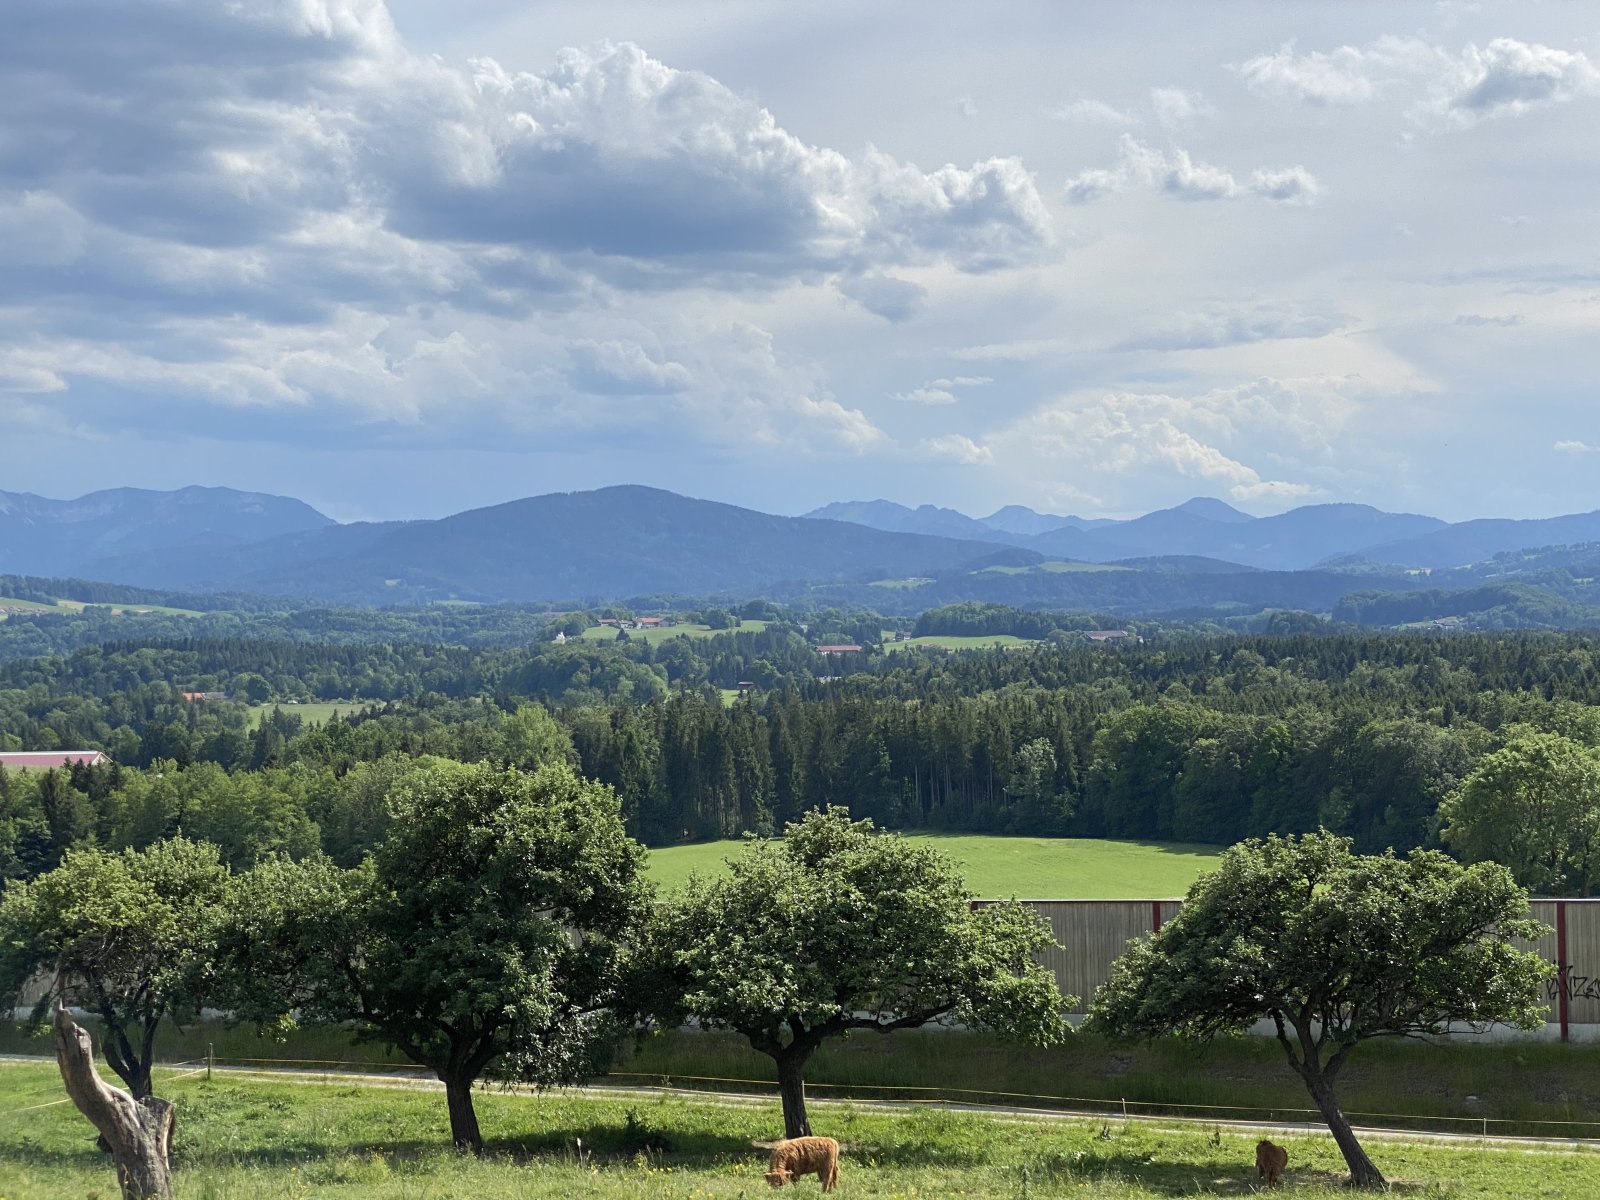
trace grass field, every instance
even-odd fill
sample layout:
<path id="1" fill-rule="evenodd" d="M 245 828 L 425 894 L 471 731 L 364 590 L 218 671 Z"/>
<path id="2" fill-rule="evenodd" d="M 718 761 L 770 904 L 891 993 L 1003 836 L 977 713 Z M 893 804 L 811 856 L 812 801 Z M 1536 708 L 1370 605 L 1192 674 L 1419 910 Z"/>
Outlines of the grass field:
<path id="1" fill-rule="evenodd" d="M 89 606 L 82 602 L 60 598 L 53 604 L 4 597 L 0 597 L 0 608 L 20 608 L 31 612 L 64 613 L 79 613 Z M 189 616 L 205 615 L 199 611 L 147 604 L 133 605 L 103 605 L 116 613 L 135 615 L 150 613 Z M 0 620 L 8 614 L 0 612 Z"/>
<path id="2" fill-rule="evenodd" d="M 919 637 L 899 642 L 885 642 L 884 649 L 887 653 L 913 647 L 930 647 L 949 650 L 988 649 L 997 647 L 1008 648 L 1035 645 L 1036 641 L 1005 634 L 1001 635 L 969 636 L 939 635 Z"/>
<path id="3" fill-rule="evenodd" d="M 1196 878 L 1213 864 L 1219 848 L 1187 844 L 1098 840 L 919 834 L 907 840 L 935 846 L 964 865 L 968 887 L 981 896 L 994 897 L 1112 899 L 1181 897 Z M 741 842 L 723 841 L 651 850 L 648 873 L 668 892 L 681 886 L 691 872 L 710 873 L 721 870 L 725 859 L 740 850 Z"/>
<path id="4" fill-rule="evenodd" d="M 630 639 L 641 639 L 652 645 L 658 645 L 674 637 L 683 636 L 702 638 L 724 633 L 763 632 L 769 622 L 762 620 L 747 619 L 735 628 L 719 630 L 700 624 L 679 624 L 668 627 L 639 630 L 630 628 L 627 632 Z M 580 635 L 586 640 L 601 641 L 616 641 L 619 631 L 609 626 L 591 626 Z"/>
<path id="5" fill-rule="evenodd" d="M 478 1161 L 448 1151 L 445 1106 L 440 1093 L 333 1082 L 289 1082 L 219 1074 L 213 1079 L 167 1071 L 157 1073 L 156 1092 L 177 1102 L 175 1185 L 178 1200 L 540 1200 L 566 1197 L 716 1200 L 765 1195 L 765 1154 L 751 1143 L 775 1137 L 782 1126 L 775 1103 L 717 1104 L 682 1097 L 626 1098 L 480 1093 L 475 1100 L 489 1153 Z M 893 1112 L 862 1105 L 812 1102 L 813 1127 L 843 1143 L 839 1196 L 932 1200 L 956 1196 L 987 1200 L 1069 1196 L 1113 1200 L 1202 1195 L 1241 1196 L 1254 1192 L 1254 1133 L 1229 1134 L 1200 1127 L 1172 1129 L 1147 1121 L 1007 1119 L 929 1109 Z M 16 1200 L 115 1196 L 112 1166 L 94 1147 L 91 1128 L 62 1097 L 53 1064 L 0 1064 L 0 1195 Z M 1438 1146 L 1387 1140 L 1369 1148 L 1403 1193 L 1461 1200 L 1600 1196 L 1600 1154 Z M 1343 1195 L 1341 1163 L 1327 1135 L 1279 1135 L 1289 1152 L 1288 1192 L 1317 1200 Z M 796 1195 L 815 1194 L 815 1180 L 798 1185 Z"/>
<path id="6" fill-rule="evenodd" d="M 290 705 L 277 702 L 250 707 L 247 727 L 252 730 L 257 728 L 264 717 L 275 707 L 281 708 L 285 713 L 299 716 L 306 725 L 324 723 L 336 714 L 347 714 L 365 707 L 372 702 L 356 700 L 333 700 L 304 702 Z"/>

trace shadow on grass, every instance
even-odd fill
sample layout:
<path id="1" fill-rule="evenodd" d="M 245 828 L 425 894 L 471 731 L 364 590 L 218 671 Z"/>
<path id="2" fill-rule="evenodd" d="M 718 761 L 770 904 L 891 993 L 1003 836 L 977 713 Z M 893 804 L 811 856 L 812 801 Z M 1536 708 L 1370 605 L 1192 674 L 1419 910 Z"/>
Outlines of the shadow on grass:
<path id="1" fill-rule="evenodd" d="M 1024 1174 L 1031 1185 L 1061 1186 L 1104 1180 L 1128 1181 L 1161 1196 L 1228 1195 L 1268 1194 L 1270 1190 L 1261 1183 L 1253 1163 L 1244 1164 L 1237 1158 L 1219 1156 L 1182 1162 L 1153 1161 L 1150 1154 L 1110 1151 L 1046 1156 L 1027 1161 L 1015 1170 L 1020 1183 Z M 1343 1173 L 1304 1169 L 1287 1171 L 1282 1178 L 1283 1187 L 1348 1187 L 1348 1176 Z M 1429 1194 L 1434 1185 L 1422 1181 L 1390 1180 L 1388 1193 Z M 1352 1190 L 1351 1195 L 1367 1194 Z"/>

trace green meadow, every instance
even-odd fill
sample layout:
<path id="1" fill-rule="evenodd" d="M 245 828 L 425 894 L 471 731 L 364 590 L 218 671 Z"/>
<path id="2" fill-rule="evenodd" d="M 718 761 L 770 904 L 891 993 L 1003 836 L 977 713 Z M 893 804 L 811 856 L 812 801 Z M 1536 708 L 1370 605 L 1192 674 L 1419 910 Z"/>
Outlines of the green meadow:
<path id="1" fill-rule="evenodd" d="M 963 864 L 968 887 L 982 897 L 1109 899 L 1182 897 L 1200 875 L 1214 864 L 1220 848 L 1193 844 L 963 835 L 912 834 L 906 840 L 934 846 Z M 681 887 L 691 873 L 711 874 L 722 869 L 726 858 L 739 852 L 740 841 L 719 841 L 651 850 L 649 860 L 649 874 L 667 892 Z"/>
<path id="2" fill-rule="evenodd" d="M 305 701 L 295 704 L 276 702 L 251 706 L 249 712 L 248 729 L 255 730 L 274 707 L 281 708 L 285 714 L 299 716 L 306 725 L 325 723 L 337 714 L 350 714 L 374 702 L 357 700 Z"/>
<path id="3" fill-rule="evenodd" d="M 675 637 L 684 636 L 698 639 L 726 633 L 754 633 L 764 631 L 768 624 L 765 620 L 747 619 L 737 626 L 729 629 L 714 629 L 707 625 L 682 623 L 667 627 L 627 630 L 629 638 L 643 640 L 652 645 L 658 645 Z M 599 641 L 617 641 L 619 630 L 608 626 L 591 626 L 580 635 L 586 640 Z"/>
<path id="4" fill-rule="evenodd" d="M 951 635 L 930 635 L 897 642 L 886 642 L 883 648 L 887 653 L 915 647 L 930 647 L 948 650 L 991 649 L 996 647 L 1011 648 L 1038 644 L 1035 640 L 1021 638 L 1008 634 L 971 636 Z"/>
<path id="5" fill-rule="evenodd" d="M 775 1102 L 722 1103 L 680 1096 L 525 1095 L 487 1089 L 475 1097 L 489 1152 L 476 1160 L 449 1151 L 444 1098 L 437 1092 L 344 1081 L 295 1082 L 218 1073 L 214 1078 L 168 1070 L 157 1073 L 156 1092 L 177 1102 L 176 1200 L 551 1200 L 555 1198 L 716 1200 L 765 1195 L 765 1153 L 751 1143 L 777 1137 L 782 1123 Z M 1109 1119 L 1006 1118 L 934 1109 L 886 1110 L 864 1104 L 812 1102 L 813 1126 L 842 1142 L 840 1197 L 1000 1200 L 1069 1196 L 1113 1200 L 1184 1196 L 1243 1196 L 1255 1192 L 1254 1132 Z M 117 1191 L 111 1164 L 95 1147 L 91 1128 L 63 1098 L 53 1064 L 0 1064 L 0 1195 L 9 1200 L 112 1197 Z M 1467 1199 L 1600 1196 L 1600 1154 L 1567 1150 L 1432 1145 L 1406 1140 L 1373 1142 L 1371 1151 L 1402 1194 Z M 1315 1200 L 1343 1195 L 1341 1161 L 1325 1133 L 1277 1134 L 1290 1153 L 1286 1192 Z M 815 1180 L 798 1183 L 796 1195 L 814 1194 Z"/>

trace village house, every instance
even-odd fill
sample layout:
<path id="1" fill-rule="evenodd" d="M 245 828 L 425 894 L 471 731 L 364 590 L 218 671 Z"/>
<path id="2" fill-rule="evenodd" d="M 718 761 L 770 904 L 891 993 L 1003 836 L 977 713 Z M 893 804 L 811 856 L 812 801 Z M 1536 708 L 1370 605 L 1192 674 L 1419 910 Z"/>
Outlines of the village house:
<path id="1" fill-rule="evenodd" d="M 103 752 L 90 750 L 70 750 L 66 751 L 44 751 L 0 752 L 0 765 L 9 770 L 48 770 L 65 768 L 76 762 L 91 766 L 101 765 L 111 761 Z"/>

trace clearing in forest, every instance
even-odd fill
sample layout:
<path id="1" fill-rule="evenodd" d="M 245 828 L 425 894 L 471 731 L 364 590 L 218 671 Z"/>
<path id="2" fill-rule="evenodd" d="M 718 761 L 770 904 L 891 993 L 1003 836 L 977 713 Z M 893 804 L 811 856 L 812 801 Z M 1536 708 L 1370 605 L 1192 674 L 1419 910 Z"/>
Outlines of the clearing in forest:
<path id="1" fill-rule="evenodd" d="M 1220 847 L 1191 844 L 1064 838 L 1040 838 L 918 833 L 908 835 L 909 840 L 932 844 L 965 865 L 967 885 L 980 896 L 1043 899 L 1110 899 L 1182 897 L 1197 878 L 1213 866 Z M 741 842 L 730 840 L 651 850 L 648 869 L 651 876 L 666 892 L 678 889 L 693 871 L 706 874 L 721 870 L 726 857 L 739 853 Z"/>

